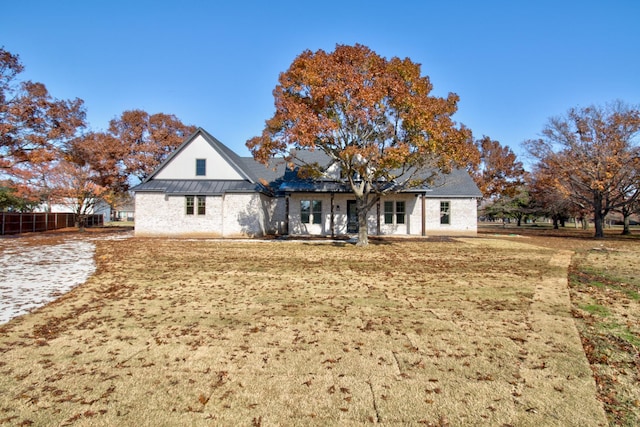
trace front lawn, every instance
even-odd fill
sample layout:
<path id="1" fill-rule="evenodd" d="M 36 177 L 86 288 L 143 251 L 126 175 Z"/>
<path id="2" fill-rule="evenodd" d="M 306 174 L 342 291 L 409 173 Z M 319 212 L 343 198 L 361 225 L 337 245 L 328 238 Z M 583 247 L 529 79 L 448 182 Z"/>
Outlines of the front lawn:
<path id="1" fill-rule="evenodd" d="M 203 240 L 141 239 L 97 242 L 97 272 L 89 281 L 48 306 L 0 327 L 0 423 L 17 425 L 315 425 L 378 423 L 384 424 L 536 426 L 543 425 L 603 425 L 607 423 L 572 316 L 566 279 L 572 252 L 533 245 L 526 237 L 377 241 L 367 250 L 344 244 L 305 242 L 231 242 Z"/>

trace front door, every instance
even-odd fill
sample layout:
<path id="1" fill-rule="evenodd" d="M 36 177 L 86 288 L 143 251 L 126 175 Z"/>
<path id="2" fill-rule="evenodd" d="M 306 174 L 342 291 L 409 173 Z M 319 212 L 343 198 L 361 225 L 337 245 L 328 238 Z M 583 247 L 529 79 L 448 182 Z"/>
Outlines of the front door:
<path id="1" fill-rule="evenodd" d="M 347 233 L 358 233 L 359 230 L 358 221 L 357 207 L 356 200 L 347 200 Z"/>

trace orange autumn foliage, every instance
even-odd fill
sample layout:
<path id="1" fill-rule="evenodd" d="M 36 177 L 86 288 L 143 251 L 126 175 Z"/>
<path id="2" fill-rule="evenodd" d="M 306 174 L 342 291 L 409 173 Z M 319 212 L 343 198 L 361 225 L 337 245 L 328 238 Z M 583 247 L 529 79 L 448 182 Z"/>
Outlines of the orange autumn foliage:
<path id="1" fill-rule="evenodd" d="M 446 172 L 478 154 L 469 130 L 451 119 L 457 109 L 458 95 L 451 93 L 445 98 L 430 95 L 432 88 L 429 78 L 421 75 L 421 67 L 407 58 L 384 58 L 365 46 L 358 44 L 352 46 L 338 44 L 333 52 L 306 50 L 295 59 L 288 70 L 280 75 L 274 94 L 276 112 L 266 123 L 262 134 L 246 142 L 255 159 L 266 164 L 270 158 L 279 155 L 292 159 L 293 150 L 322 150 L 340 169 L 357 200 L 360 226 L 359 244 L 367 245 L 366 224 L 366 213 L 382 194 L 399 191 L 409 186 L 429 181 L 438 170 Z"/>

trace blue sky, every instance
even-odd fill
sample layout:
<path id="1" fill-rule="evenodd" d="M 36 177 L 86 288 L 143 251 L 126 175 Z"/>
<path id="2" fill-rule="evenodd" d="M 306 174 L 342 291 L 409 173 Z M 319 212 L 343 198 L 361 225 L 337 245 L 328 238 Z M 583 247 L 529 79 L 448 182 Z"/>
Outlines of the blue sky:
<path id="1" fill-rule="evenodd" d="M 92 130 L 106 130 L 109 120 L 132 108 L 174 114 L 184 122 L 202 127 L 241 155 L 250 155 L 243 143 L 261 132 L 265 121 L 274 113 L 272 92 L 279 76 L 304 49 L 332 51 L 336 44 L 364 44 L 384 57 L 407 57 L 422 65 L 422 74 L 429 76 L 434 86 L 433 94 L 442 96 L 455 91 L 461 98 L 455 119 L 470 128 L 477 139 L 485 135 L 511 147 L 525 162 L 521 141 L 538 137 L 549 117 L 565 113 L 569 108 L 603 104 L 618 99 L 633 105 L 640 104 L 640 0 L 620 0 L 400 1 L 251 1 L 219 2 L 207 0 L 158 1 L 85 0 L 35 1 L 3 1 L 0 46 L 20 57 L 27 70 L 20 77 L 44 83 L 54 97 L 61 99 L 83 98 Z"/>

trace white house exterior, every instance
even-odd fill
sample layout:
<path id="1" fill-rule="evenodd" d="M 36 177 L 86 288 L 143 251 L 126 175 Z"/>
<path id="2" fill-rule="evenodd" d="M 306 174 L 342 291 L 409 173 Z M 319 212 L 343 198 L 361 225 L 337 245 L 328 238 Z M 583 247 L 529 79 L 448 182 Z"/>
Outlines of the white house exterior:
<path id="1" fill-rule="evenodd" d="M 204 130 L 199 128 L 146 180 L 135 188 L 135 236 L 216 237 L 260 237 L 268 235 L 300 235 L 343 236 L 357 233 L 357 220 L 354 197 L 343 184 L 335 180 L 312 181 L 299 179 L 296 173 L 286 167 L 284 161 L 275 161 L 268 168 L 247 157 L 240 157 Z M 477 198 L 482 195 L 466 171 L 455 170 L 436 186 L 418 188 L 383 197 L 368 214 L 369 235 L 398 235 L 421 236 L 448 235 L 475 235 L 477 230 Z M 322 157 L 317 151 L 315 156 Z"/>

